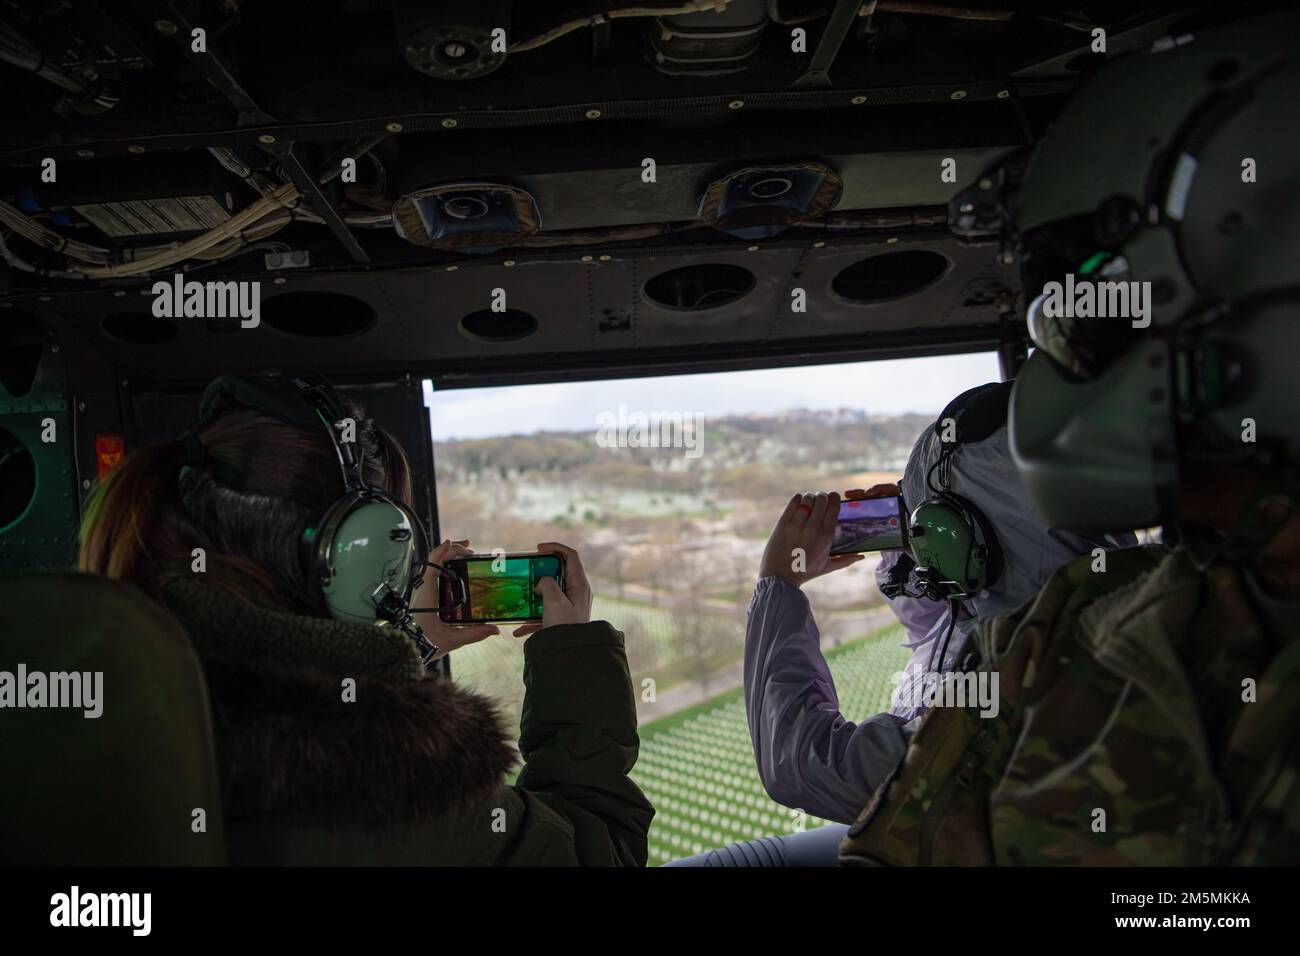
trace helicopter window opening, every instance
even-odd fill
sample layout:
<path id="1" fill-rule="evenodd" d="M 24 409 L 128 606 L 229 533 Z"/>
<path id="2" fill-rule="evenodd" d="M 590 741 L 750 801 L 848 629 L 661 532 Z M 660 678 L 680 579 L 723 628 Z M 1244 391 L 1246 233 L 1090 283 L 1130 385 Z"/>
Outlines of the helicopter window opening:
<path id="1" fill-rule="evenodd" d="M 770 800 L 756 775 L 740 686 L 746 610 L 767 536 L 790 493 L 808 490 L 840 491 L 898 479 L 915 440 L 956 393 L 999 377 L 995 352 L 940 357 L 548 384 L 438 390 L 425 382 L 433 438 L 440 537 L 466 538 L 479 553 L 533 551 L 539 541 L 559 541 L 577 548 L 594 591 L 592 620 L 604 619 L 623 632 L 641 724 L 641 755 L 632 775 L 659 810 L 650 834 L 652 865 L 731 842 L 789 832 L 790 811 Z M 874 555 L 851 573 L 824 576 L 805 585 L 816 604 L 825 648 L 846 715 L 861 718 L 884 710 L 908 654 L 873 581 Z M 522 700 L 522 646 L 502 624 L 501 633 L 451 654 L 451 674 L 457 682 L 492 699 L 516 734 Z M 701 812 L 712 815 L 704 831 L 690 833 Z M 716 767 L 697 759 L 705 744 Z"/>

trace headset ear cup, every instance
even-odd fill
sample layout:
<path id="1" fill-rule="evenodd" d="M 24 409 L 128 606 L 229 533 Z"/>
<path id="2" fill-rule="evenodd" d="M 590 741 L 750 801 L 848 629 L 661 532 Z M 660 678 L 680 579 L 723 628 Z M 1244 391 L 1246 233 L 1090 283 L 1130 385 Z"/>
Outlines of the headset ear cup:
<path id="1" fill-rule="evenodd" d="M 377 619 L 392 620 L 391 614 L 405 610 L 411 593 L 417 565 L 426 556 L 420 552 L 423 531 L 409 508 L 379 492 L 363 491 L 341 499 L 327 511 L 315 543 L 311 571 L 332 618 L 357 623 L 374 623 Z"/>
<path id="2" fill-rule="evenodd" d="M 318 593 L 331 577 L 330 560 L 336 532 L 348 515 L 364 496 L 360 494 L 352 494 L 338 498 L 328 507 L 314 527 L 305 528 L 301 540 L 303 552 L 303 561 L 309 589 L 314 593 Z"/>
<path id="3" fill-rule="evenodd" d="M 418 514 L 413 509 L 395 501 L 395 502 L 408 516 L 416 535 L 416 550 L 417 560 L 422 561 L 426 560 L 433 547 L 433 542 L 424 523 Z"/>
<path id="4" fill-rule="evenodd" d="M 400 509 L 406 516 L 414 532 L 414 540 L 412 556 L 412 562 L 424 562 L 428 560 L 432 547 L 432 542 L 423 522 L 417 513 L 413 509 L 394 499 L 386 499 Z M 412 582 L 408 581 L 408 593 L 403 596 L 409 601 Z"/>
<path id="5" fill-rule="evenodd" d="M 1003 553 L 994 527 L 977 507 L 970 501 L 962 496 L 949 491 L 945 494 L 961 509 L 973 526 L 979 532 L 985 551 L 986 572 L 985 577 L 985 588 L 992 587 L 1000 578 L 1003 567 Z"/>

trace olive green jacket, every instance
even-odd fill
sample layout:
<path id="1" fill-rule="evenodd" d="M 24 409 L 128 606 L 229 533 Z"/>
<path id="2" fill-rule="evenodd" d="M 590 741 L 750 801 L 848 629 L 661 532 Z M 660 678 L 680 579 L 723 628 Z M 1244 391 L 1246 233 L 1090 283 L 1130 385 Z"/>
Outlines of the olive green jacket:
<path id="1" fill-rule="evenodd" d="M 229 859 L 232 864 L 585 865 L 644 865 L 653 809 L 629 775 L 639 748 L 633 692 L 620 633 L 605 622 L 549 627 L 528 638 L 524 647 L 526 692 L 517 754 L 490 702 L 442 677 L 426 676 L 410 640 L 389 629 L 308 617 L 249 603 L 207 584 L 178 579 L 165 586 L 164 600 L 185 626 L 202 660 L 212 706 Z M 524 765 L 514 786 L 505 783 L 522 753 Z"/>

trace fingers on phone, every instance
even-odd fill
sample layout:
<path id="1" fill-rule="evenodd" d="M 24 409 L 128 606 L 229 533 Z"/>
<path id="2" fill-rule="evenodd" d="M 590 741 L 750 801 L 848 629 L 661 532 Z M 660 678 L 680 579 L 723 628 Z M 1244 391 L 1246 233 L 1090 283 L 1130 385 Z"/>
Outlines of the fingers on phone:
<path id="1" fill-rule="evenodd" d="M 514 637 L 522 637 L 527 636 L 541 629 L 541 624 L 531 623 L 515 629 L 512 633 Z"/>
<path id="2" fill-rule="evenodd" d="M 569 546 L 556 542 L 547 542 L 538 544 L 538 550 L 542 552 L 555 553 L 563 555 L 566 559 L 579 560 L 577 551 Z"/>
<path id="3" fill-rule="evenodd" d="M 538 545 L 538 551 L 558 554 L 564 558 L 565 566 L 564 573 L 567 587 L 571 588 L 576 584 L 586 582 L 585 570 L 578 552 L 573 548 L 557 542 L 546 542 Z"/>
<path id="4" fill-rule="evenodd" d="M 839 517 L 839 512 L 840 496 L 835 491 L 828 494 L 826 501 L 826 508 L 822 518 L 822 530 L 825 532 L 833 532 Z"/>
<path id="5" fill-rule="evenodd" d="M 535 587 L 534 591 L 542 596 L 544 601 L 549 600 L 556 600 L 565 597 L 554 577 L 546 576 L 539 579 Z"/>
<path id="6" fill-rule="evenodd" d="M 808 517 L 808 523 L 815 528 L 821 528 L 824 524 L 828 510 L 830 499 L 826 493 L 820 493 L 812 497 L 812 507 Z M 836 495 L 836 503 L 838 503 L 838 495 Z"/>

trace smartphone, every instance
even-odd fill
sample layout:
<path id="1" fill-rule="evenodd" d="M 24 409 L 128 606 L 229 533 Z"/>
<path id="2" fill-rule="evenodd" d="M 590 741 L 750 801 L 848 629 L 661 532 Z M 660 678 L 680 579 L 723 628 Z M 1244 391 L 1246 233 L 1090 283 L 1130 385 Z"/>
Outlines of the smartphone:
<path id="1" fill-rule="evenodd" d="M 446 571 L 439 576 L 439 617 L 443 622 L 455 624 L 541 621 L 543 610 L 542 596 L 534 590 L 541 577 L 553 577 L 562 590 L 564 586 L 564 562 L 560 555 L 546 553 L 500 555 L 486 554 L 448 560 L 443 565 Z"/>
<path id="2" fill-rule="evenodd" d="M 862 499 L 845 499 L 841 501 L 830 554 L 834 555 L 904 548 L 904 510 L 901 495 Z"/>

